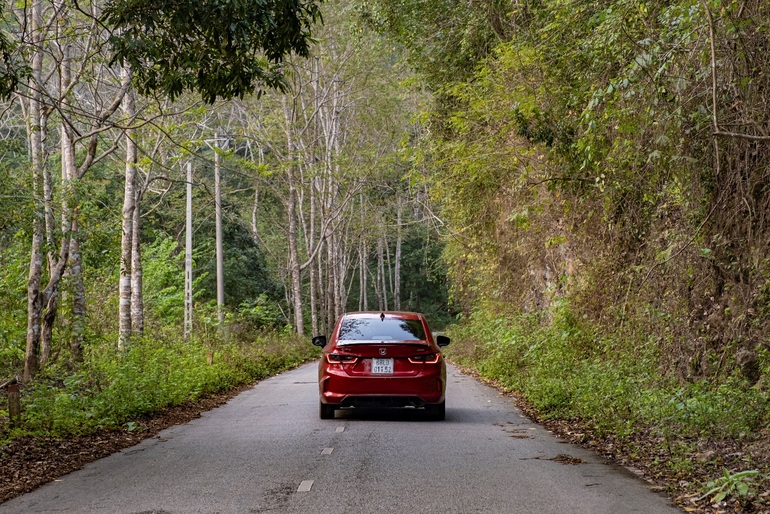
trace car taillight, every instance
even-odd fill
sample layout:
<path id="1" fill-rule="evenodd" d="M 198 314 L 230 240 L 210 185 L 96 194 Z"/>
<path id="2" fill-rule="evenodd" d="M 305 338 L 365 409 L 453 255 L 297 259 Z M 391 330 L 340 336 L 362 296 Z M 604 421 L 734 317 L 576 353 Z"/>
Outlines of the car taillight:
<path id="1" fill-rule="evenodd" d="M 421 363 L 430 364 L 434 364 L 438 362 L 440 358 L 440 353 L 434 353 L 432 354 L 417 355 L 408 358 L 409 362 L 416 364 Z"/>
<path id="2" fill-rule="evenodd" d="M 339 354 L 326 354 L 326 358 L 327 362 L 332 364 L 353 363 L 357 362 L 357 357 L 355 356 Z"/>

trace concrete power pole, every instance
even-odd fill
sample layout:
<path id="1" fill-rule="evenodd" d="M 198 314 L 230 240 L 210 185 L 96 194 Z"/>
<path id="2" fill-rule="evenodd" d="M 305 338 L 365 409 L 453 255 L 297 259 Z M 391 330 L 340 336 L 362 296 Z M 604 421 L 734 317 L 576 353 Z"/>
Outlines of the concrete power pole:
<path id="1" fill-rule="evenodd" d="M 215 132 L 214 151 L 215 192 L 216 214 L 216 263 L 217 285 L 217 305 L 218 317 L 220 325 L 224 322 L 224 283 L 223 260 L 222 225 L 221 191 L 220 178 L 219 134 Z"/>
<path id="2" fill-rule="evenodd" d="M 193 171 L 191 160 L 187 165 L 187 175 L 186 180 L 187 184 L 186 205 L 186 235 L 185 258 L 185 281 L 184 304 L 184 339 L 188 341 L 192 334 L 193 306 L 192 275 L 192 187 Z"/>

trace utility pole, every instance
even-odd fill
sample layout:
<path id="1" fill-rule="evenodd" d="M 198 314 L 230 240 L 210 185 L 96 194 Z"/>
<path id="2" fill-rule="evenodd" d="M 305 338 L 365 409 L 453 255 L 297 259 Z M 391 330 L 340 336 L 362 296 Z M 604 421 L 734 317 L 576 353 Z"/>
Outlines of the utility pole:
<path id="1" fill-rule="evenodd" d="M 186 218 L 185 273 L 184 312 L 184 339 L 189 340 L 192 334 L 193 305 L 192 276 L 192 184 L 193 174 L 192 161 L 187 162 L 186 192 Z"/>
<path id="2" fill-rule="evenodd" d="M 217 285 L 217 304 L 218 318 L 220 325 L 224 322 L 224 283 L 223 260 L 222 225 L 221 191 L 220 178 L 219 134 L 215 132 L 214 149 L 215 193 L 216 213 L 216 263 Z"/>

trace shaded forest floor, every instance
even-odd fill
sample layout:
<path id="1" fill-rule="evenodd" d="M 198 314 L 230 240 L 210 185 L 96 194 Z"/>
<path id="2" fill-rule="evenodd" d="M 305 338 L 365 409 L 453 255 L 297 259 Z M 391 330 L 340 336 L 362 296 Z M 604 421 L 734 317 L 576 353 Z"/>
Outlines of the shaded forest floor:
<path id="1" fill-rule="evenodd" d="M 770 492 L 767 480 L 752 503 L 742 504 L 733 499 L 714 505 L 699 499 L 703 492 L 703 484 L 719 475 L 724 467 L 733 472 L 746 468 L 746 457 L 750 454 L 753 467 L 766 474 L 770 473 L 770 432 L 750 442 L 726 441 L 713 441 L 699 444 L 687 470 L 676 470 L 666 465 L 667 456 L 659 437 L 649 433 L 638 433 L 622 440 L 607 436 L 601 437 L 580 422 L 540 419 L 533 407 L 515 393 L 505 393 L 513 398 L 527 416 L 543 425 L 557 436 L 595 451 L 613 461 L 637 471 L 638 475 L 649 482 L 653 490 L 665 492 L 686 512 L 709 513 L 735 513 L 770 514 Z M 0 503 L 29 492 L 44 484 L 83 467 L 89 463 L 136 444 L 168 427 L 185 423 L 200 416 L 204 412 L 222 405 L 241 392 L 253 386 L 249 384 L 224 393 L 213 395 L 196 402 L 164 410 L 153 416 L 137 420 L 138 430 L 107 430 L 89 435 L 62 439 L 29 437 L 15 440 L 0 448 Z M 483 381 L 490 383 L 469 370 L 462 370 Z"/>

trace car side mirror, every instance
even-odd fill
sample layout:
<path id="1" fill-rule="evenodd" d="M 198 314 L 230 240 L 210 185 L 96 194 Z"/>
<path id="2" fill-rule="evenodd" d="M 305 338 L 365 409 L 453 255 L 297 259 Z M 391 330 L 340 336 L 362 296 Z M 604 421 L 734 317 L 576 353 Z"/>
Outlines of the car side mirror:
<path id="1" fill-rule="evenodd" d="M 437 343 L 439 347 L 444 347 L 449 345 L 451 341 L 449 337 L 441 335 L 440 335 L 438 336 L 437 337 Z"/>
<path id="2" fill-rule="evenodd" d="M 315 346 L 322 348 L 326 346 L 326 336 L 322 335 L 318 336 L 316 336 L 312 338 L 312 344 Z"/>

